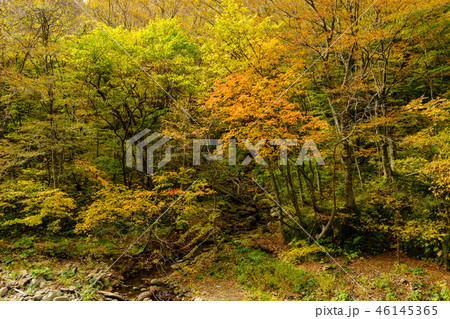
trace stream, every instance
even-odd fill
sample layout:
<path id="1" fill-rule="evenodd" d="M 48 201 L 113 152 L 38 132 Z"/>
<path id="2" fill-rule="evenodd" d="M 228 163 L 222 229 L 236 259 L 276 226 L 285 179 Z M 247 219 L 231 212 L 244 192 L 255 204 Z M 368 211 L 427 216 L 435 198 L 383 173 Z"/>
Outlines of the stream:
<path id="1" fill-rule="evenodd" d="M 123 284 L 115 289 L 119 294 L 131 300 L 139 300 L 139 297 L 146 295 L 146 298 L 156 301 L 179 301 L 183 300 L 183 293 L 178 292 L 177 285 L 170 280 L 169 276 L 173 271 L 173 269 L 169 267 L 160 267 L 149 270 L 143 270 L 133 273 L 128 276 L 124 276 Z"/>

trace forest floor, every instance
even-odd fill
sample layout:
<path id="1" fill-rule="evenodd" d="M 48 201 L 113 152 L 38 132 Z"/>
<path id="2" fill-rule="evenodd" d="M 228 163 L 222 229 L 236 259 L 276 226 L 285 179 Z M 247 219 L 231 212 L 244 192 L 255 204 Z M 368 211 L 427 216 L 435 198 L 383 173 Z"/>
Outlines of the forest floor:
<path id="1" fill-rule="evenodd" d="M 235 251 L 231 250 L 231 255 L 228 247 L 204 253 L 184 267 L 180 267 L 168 277 L 190 291 L 193 297 L 205 300 L 450 300 L 450 272 L 446 271 L 445 267 L 431 261 L 425 261 L 401 255 L 399 263 L 395 252 L 388 252 L 373 256 L 352 258 L 336 257 L 334 262 L 327 257 L 315 258 L 306 257 L 295 263 L 287 264 L 284 251 L 278 250 L 268 254 L 264 253 L 260 254 L 261 249 L 268 251 L 260 242 L 246 239 L 245 244 L 253 250 L 238 251 L 242 258 L 234 258 Z M 303 281 L 295 282 L 295 278 L 305 276 Z M 277 246 L 276 241 L 272 241 L 270 245 Z"/>
<path id="2" fill-rule="evenodd" d="M 424 261 L 408 257 L 402 256 L 398 265 L 395 251 L 374 256 L 349 261 L 342 258 L 336 258 L 337 262 L 343 265 L 348 274 L 341 270 L 337 264 L 306 260 L 298 267 L 312 274 L 318 281 L 317 291 L 308 296 L 307 300 L 415 300 L 449 300 L 450 274 L 445 268 L 431 261 Z M 297 300 L 306 298 L 296 298 L 294 294 L 286 295 L 274 290 L 267 289 L 266 293 L 242 285 L 236 277 L 225 276 L 221 277 L 216 274 L 188 275 L 184 273 L 177 272 L 172 274 L 171 278 L 190 291 L 194 297 L 206 300 Z M 355 279 L 361 287 L 352 280 Z"/>
<path id="3" fill-rule="evenodd" d="M 263 235 L 255 233 L 242 235 L 228 242 L 204 248 L 194 256 L 179 262 L 155 268 L 144 255 L 138 258 L 125 257 L 93 287 L 93 283 L 102 270 L 107 269 L 110 261 L 93 258 L 59 258 L 40 255 L 29 255 L 0 249 L 0 300 L 51 300 L 58 298 L 75 300 L 180 300 L 450 300 L 450 273 L 435 262 L 415 259 L 402 255 L 399 264 L 395 251 L 372 256 L 335 257 L 335 262 L 311 245 L 294 248 L 284 245 L 277 235 Z"/>

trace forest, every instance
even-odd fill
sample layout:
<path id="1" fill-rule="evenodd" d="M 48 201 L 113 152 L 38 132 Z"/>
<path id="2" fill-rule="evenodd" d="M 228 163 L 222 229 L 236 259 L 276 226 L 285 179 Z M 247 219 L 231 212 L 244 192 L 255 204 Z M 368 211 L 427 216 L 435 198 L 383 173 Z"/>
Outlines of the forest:
<path id="1" fill-rule="evenodd" d="M 450 300 L 450 3 L 442 0 L 0 0 L 0 300 Z"/>

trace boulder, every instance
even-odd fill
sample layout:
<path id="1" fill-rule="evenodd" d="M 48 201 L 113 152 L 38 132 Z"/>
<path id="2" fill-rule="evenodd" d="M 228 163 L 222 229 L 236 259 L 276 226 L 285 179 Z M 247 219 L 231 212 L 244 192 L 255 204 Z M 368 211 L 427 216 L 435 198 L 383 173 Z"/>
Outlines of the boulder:
<path id="1" fill-rule="evenodd" d="M 19 287 L 23 287 L 27 285 L 32 279 L 33 278 L 26 277 L 24 278 L 23 278 L 19 280 L 18 281 L 17 283 Z"/>
<path id="2" fill-rule="evenodd" d="M 34 293 L 37 295 L 45 295 L 48 290 L 49 289 L 42 289 L 37 291 Z"/>
<path id="3" fill-rule="evenodd" d="M 52 300 L 54 301 L 69 301 L 69 298 L 65 296 L 59 296 L 61 297 L 57 297 Z"/>
<path id="4" fill-rule="evenodd" d="M 117 300 L 124 301 L 128 300 L 128 299 L 119 295 L 119 294 L 106 291 L 98 291 L 98 293 L 103 295 L 104 297 L 109 298 L 115 299 Z"/>
<path id="5" fill-rule="evenodd" d="M 33 296 L 32 300 L 35 301 L 42 301 L 44 297 L 44 295 L 40 294 L 36 294 L 38 295 Z"/>
<path id="6" fill-rule="evenodd" d="M 9 289 L 9 287 L 7 286 L 0 289 L 0 297 L 4 297 L 7 293 Z"/>
<path id="7" fill-rule="evenodd" d="M 153 293 L 149 291 L 145 291 L 140 294 L 139 295 L 136 299 L 136 301 L 144 301 L 142 300 L 146 299 L 150 298 L 153 294 Z"/>
<path id="8" fill-rule="evenodd" d="M 56 291 L 52 291 L 48 293 L 48 294 L 44 296 L 42 300 L 45 301 L 53 301 L 57 296 L 58 298 L 58 293 Z"/>
<path id="9" fill-rule="evenodd" d="M 152 279 L 150 283 L 151 286 L 162 286 L 166 284 L 161 280 L 159 279 Z"/>
<path id="10" fill-rule="evenodd" d="M 38 275 L 37 277 L 32 279 L 31 281 L 31 285 L 34 286 L 39 286 L 40 288 L 40 284 L 45 280 L 43 275 Z"/>

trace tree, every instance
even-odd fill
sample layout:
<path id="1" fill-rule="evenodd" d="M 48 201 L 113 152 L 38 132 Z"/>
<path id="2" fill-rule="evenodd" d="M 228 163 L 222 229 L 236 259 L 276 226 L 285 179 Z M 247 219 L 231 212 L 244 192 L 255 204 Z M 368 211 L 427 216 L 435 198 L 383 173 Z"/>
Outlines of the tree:
<path id="1" fill-rule="evenodd" d="M 195 45 L 181 32 L 175 20 L 160 20 L 139 31 L 130 31 L 125 29 L 102 26 L 96 29 L 91 33 L 73 41 L 71 45 L 71 68 L 75 86 L 82 88 L 80 99 L 84 100 L 84 106 L 89 115 L 98 120 L 97 130 L 100 130 L 105 138 L 109 136 L 103 128 L 107 128 L 119 142 L 119 147 L 114 149 L 119 158 L 123 184 L 130 186 L 132 182 L 130 172 L 125 165 L 125 141 L 143 129 L 148 128 L 154 131 L 160 131 L 164 115 L 177 116 L 176 113 L 185 113 L 184 120 L 187 125 L 190 120 L 185 109 L 176 103 L 180 103 L 186 106 L 195 87 L 197 50 Z M 176 112 L 172 108 L 179 108 Z"/>

